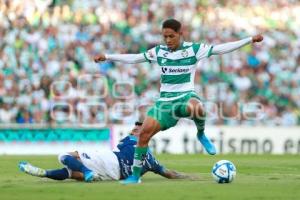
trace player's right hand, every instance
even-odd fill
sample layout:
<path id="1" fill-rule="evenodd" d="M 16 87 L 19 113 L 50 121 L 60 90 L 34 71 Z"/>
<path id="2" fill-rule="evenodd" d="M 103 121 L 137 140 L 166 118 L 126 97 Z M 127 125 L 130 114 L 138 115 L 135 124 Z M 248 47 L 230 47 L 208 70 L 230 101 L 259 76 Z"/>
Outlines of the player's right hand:
<path id="1" fill-rule="evenodd" d="M 253 43 L 257 42 L 261 42 L 263 40 L 263 36 L 259 34 L 257 35 L 256 35 L 252 37 L 252 41 Z"/>
<path id="2" fill-rule="evenodd" d="M 94 60 L 97 64 L 97 62 L 101 62 L 106 60 L 106 58 L 104 54 L 100 54 L 94 57 Z"/>

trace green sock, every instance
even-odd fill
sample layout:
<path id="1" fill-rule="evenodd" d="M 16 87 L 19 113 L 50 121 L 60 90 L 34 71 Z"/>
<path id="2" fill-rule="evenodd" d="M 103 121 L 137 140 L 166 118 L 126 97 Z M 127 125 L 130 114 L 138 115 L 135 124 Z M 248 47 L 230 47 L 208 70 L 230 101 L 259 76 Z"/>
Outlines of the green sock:
<path id="1" fill-rule="evenodd" d="M 205 120 L 203 119 L 199 119 L 195 118 L 194 121 L 197 128 L 198 136 L 200 134 L 201 136 L 204 132 L 205 124 Z"/>
<path id="2" fill-rule="evenodd" d="M 142 169 L 142 164 L 146 155 L 147 151 L 148 151 L 148 147 L 137 147 L 136 146 L 134 155 L 133 170 L 133 175 L 137 177 L 140 177 Z"/>

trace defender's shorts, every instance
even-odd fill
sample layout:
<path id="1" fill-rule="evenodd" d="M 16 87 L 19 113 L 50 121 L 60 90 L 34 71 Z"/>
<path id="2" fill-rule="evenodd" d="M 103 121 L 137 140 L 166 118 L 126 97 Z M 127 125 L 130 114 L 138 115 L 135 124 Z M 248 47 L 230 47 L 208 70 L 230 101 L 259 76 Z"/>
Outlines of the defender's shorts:
<path id="1" fill-rule="evenodd" d="M 161 130 L 165 130 L 174 126 L 175 126 L 180 118 L 184 118 L 189 117 L 189 114 L 186 109 L 188 104 L 188 102 L 191 98 L 195 98 L 201 101 L 201 98 L 194 92 L 189 92 L 184 96 L 178 99 L 173 100 L 169 101 L 161 101 L 157 100 L 153 106 L 148 110 L 147 115 L 148 116 L 153 118 L 159 122 L 161 129 Z"/>
<path id="2" fill-rule="evenodd" d="M 119 180 L 120 178 L 120 168 L 118 160 L 116 156 L 112 151 L 108 150 L 103 150 L 101 151 L 85 152 L 79 151 L 78 154 L 84 166 L 85 166 L 94 172 L 96 180 Z"/>

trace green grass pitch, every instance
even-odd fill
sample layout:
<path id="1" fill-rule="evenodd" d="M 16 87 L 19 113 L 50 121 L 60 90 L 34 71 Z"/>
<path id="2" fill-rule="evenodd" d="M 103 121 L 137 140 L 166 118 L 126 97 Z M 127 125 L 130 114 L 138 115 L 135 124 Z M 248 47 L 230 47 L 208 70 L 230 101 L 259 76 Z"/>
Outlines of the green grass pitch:
<path id="1" fill-rule="evenodd" d="M 237 200 L 247 199 L 250 200 L 257 199 L 261 200 L 268 199 L 293 200 L 300 199 L 300 159 L 299 155 L 286 155 L 282 156 L 260 155 L 219 155 L 215 156 L 199 155 L 161 155 L 157 157 L 168 168 L 173 169 L 193 175 L 199 176 L 199 180 L 169 180 L 150 173 L 143 177 L 143 184 L 125 186 L 113 181 L 105 182 L 84 183 L 71 180 L 65 181 L 56 181 L 43 178 L 43 179 L 27 175 L 18 171 L 17 164 L 20 160 L 26 160 L 38 166 L 46 168 L 53 168 L 60 167 L 55 156 L 0 156 L 0 200 L 54 200 L 90 200 L 88 199 L 107 200 L 113 199 L 120 200 L 144 200 L 148 199 L 161 200 L 174 200 L 201 199 L 212 200 L 216 199 Z M 210 171 L 214 163 L 222 159 L 226 159 L 231 161 L 237 166 L 237 176 L 235 181 L 230 184 L 218 184 L 214 182 L 211 176 Z"/>

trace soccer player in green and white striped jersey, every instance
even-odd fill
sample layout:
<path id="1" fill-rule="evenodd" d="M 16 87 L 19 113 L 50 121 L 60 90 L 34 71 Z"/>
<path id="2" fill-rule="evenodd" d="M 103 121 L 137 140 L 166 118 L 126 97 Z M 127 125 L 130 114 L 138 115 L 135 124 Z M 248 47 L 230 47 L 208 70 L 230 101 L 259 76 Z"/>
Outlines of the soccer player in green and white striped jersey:
<path id="1" fill-rule="evenodd" d="M 148 143 L 152 136 L 161 130 L 165 130 L 176 125 L 177 121 L 181 118 L 189 117 L 195 122 L 197 129 L 197 137 L 200 142 L 208 153 L 212 155 L 216 154 L 216 150 L 212 142 L 206 137 L 204 132 L 205 116 L 204 108 L 200 97 L 194 92 L 194 82 L 195 70 L 197 62 L 202 59 L 207 58 L 213 55 L 218 55 L 231 52 L 248 44 L 262 41 L 264 39 L 260 34 L 253 37 L 249 37 L 238 41 L 215 45 L 209 45 L 201 43 L 185 42 L 181 40 L 182 34 L 181 27 L 181 23 L 174 19 L 169 19 L 163 22 L 162 29 L 162 34 L 166 45 L 159 45 L 151 49 L 144 53 L 136 54 L 101 54 L 95 57 L 95 62 L 105 61 L 106 60 L 117 61 L 125 63 L 157 62 L 161 69 L 161 78 L 160 97 L 150 109 L 144 122 L 141 131 L 138 143 L 135 152 L 133 170 L 133 174 L 121 183 L 126 184 L 135 184 L 140 182 L 140 177 L 143 160 L 148 150 Z"/>

